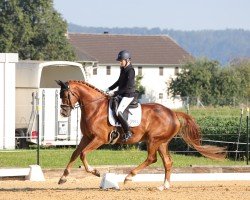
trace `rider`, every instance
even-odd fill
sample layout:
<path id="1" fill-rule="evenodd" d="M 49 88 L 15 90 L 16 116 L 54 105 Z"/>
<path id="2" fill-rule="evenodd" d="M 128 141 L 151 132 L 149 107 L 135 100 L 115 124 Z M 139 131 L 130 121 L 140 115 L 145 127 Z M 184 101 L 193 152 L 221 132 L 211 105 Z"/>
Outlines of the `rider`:
<path id="1" fill-rule="evenodd" d="M 114 95 L 116 96 L 120 96 L 122 98 L 117 110 L 116 114 L 118 118 L 119 119 L 123 129 L 124 130 L 123 141 L 127 141 L 132 135 L 127 121 L 124 117 L 123 113 L 129 105 L 133 100 L 135 96 L 135 72 L 133 67 L 132 66 L 130 53 L 126 50 L 124 50 L 119 52 L 116 60 L 120 62 L 120 75 L 117 81 L 111 86 L 107 89 L 107 92 L 114 89 L 118 86 L 118 91 L 115 91 Z"/>

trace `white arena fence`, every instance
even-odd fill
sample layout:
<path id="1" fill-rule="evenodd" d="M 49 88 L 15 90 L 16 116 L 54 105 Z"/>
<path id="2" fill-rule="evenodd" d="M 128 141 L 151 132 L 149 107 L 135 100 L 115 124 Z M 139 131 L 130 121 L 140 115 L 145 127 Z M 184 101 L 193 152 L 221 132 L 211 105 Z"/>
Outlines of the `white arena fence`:
<path id="1" fill-rule="evenodd" d="M 188 182 L 203 181 L 201 182 L 208 181 L 249 181 L 250 179 L 250 173 L 181 173 L 177 174 L 172 172 L 171 177 L 171 182 Z M 125 174 L 105 173 L 107 174 L 104 174 L 100 184 L 100 188 L 105 189 L 120 189 L 119 184 L 120 183 L 124 182 L 126 176 Z M 132 182 L 163 182 L 165 175 L 163 174 L 138 174 L 132 178 Z"/>

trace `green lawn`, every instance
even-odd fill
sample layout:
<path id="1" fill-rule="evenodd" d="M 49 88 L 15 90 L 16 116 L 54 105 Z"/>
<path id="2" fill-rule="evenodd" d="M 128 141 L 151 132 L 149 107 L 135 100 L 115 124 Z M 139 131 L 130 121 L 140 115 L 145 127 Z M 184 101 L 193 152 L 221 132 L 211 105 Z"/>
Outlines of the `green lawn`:
<path id="1" fill-rule="evenodd" d="M 146 151 L 132 150 L 122 150 L 118 151 L 110 150 L 96 150 L 88 155 L 87 157 L 90 165 L 96 166 L 101 165 L 137 165 L 144 161 L 146 157 L 147 153 Z M 31 164 L 36 164 L 36 150 L 22 150 L 20 151 L 0 151 L 0 167 L 26 167 Z M 69 160 L 70 157 L 74 149 L 40 149 L 40 164 L 44 169 L 49 168 L 64 168 Z M 223 161 L 215 161 L 203 157 L 189 156 L 173 154 L 172 155 L 174 163 L 174 167 L 186 167 L 192 165 L 204 165 L 223 166 L 242 165 L 246 165 L 246 163 L 241 161 L 232 161 L 227 159 Z M 162 167 L 162 164 L 160 156 L 158 156 L 158 162 L 152 165 L 153 166 Z M 76 163 L 74 166 L 75 168 L 82 165 L 80 159 L 77 159 Z"/>

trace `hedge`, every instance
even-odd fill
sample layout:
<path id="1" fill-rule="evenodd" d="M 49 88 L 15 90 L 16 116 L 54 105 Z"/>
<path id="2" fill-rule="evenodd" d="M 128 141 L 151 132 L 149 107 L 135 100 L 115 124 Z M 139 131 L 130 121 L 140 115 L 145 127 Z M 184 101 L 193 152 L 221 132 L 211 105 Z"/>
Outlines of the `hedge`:
<path id="1" fill-rule="evenodd" d="M 235 151 L 237 147 L 236 143 L 238 140 L 239 130 L 240 134 L 239 143 L 246 143 L 247 138 L 246 129 L 246 112 L 243 112 L 242 121 L 241 120 L 241 109 L 237 108 L 228 107 L 210 108 L 194 108 L 189 109 L 189 114 L 193 117 L 199 126 L 201 130 L 203 142 L 204 144 L 208 144 L 220 146 L 226 146 L 229 151 Z M 175 151 L 183 151 L 187 149 L 187 145 L 182 141 L 176 139 L 171 142 L 170 148 Z M 246 151 L 246 145 L 239 145 L 239 151 Z M 229 153 L 230 158 L 235 155 L 235 153 Z M 215 142 L 209 142 L 205 140 L 212 140 Z M 241 130 L 240 127 L 240 121 L 242 122 L 241 125 Z"/>

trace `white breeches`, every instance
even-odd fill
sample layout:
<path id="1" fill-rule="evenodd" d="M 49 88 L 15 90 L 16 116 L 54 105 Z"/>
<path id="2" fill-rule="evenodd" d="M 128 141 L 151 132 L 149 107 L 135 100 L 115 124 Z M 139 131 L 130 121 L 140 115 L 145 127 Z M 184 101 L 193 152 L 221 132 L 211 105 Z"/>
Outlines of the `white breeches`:
<path id="1" fill-rule="evenodd" d="M 118 107 L 116 114 L 118 117 L 118 113 L 121 112 L 123 113 L 130 103 L 133 101 L 134 97 L 123 97 Z"/>

